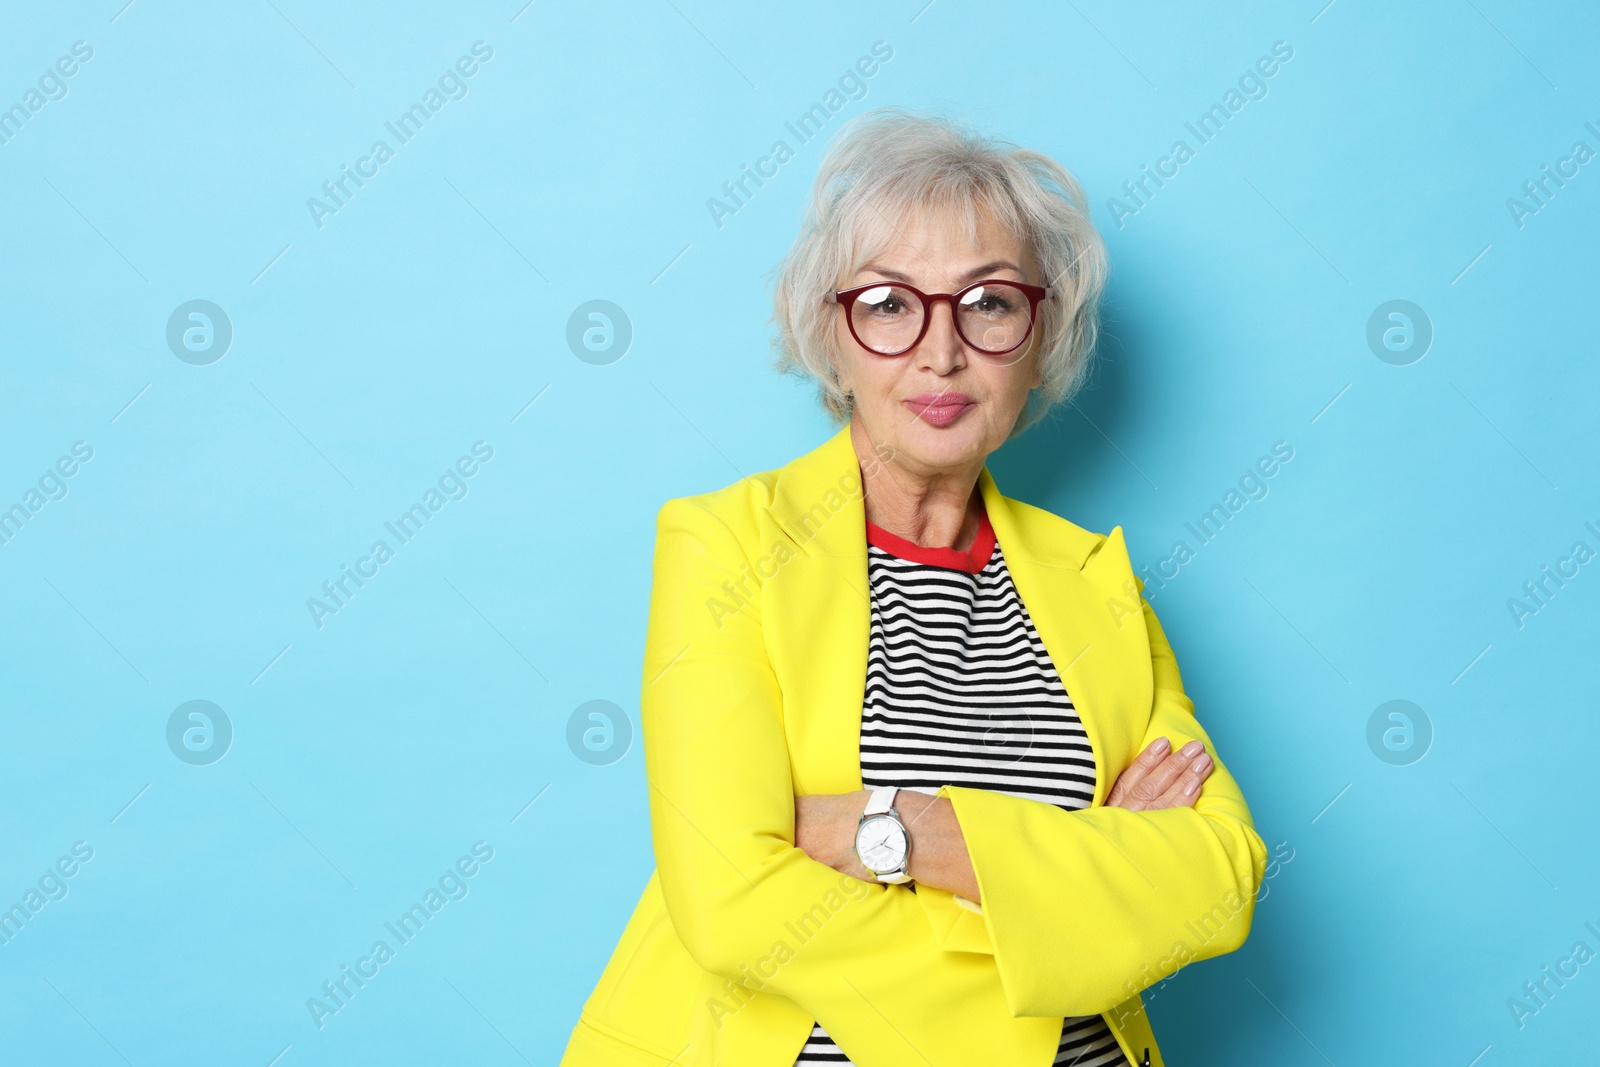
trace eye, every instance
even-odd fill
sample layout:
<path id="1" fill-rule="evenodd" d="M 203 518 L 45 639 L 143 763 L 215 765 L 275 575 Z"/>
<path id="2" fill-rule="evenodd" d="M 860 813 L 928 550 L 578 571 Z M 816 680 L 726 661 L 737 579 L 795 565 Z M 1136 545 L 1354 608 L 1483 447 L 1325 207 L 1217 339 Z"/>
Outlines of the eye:
<path id="1" fill-rule="evenodd" d="M 1009 293 L 997 286 L 985 286 L 966 295 L 961 302 L 964 309 L 990 314 L 1008 312 L 1014 308 L 1015 304 Z"/>
<path id="2" fill-rule="evenodd" d="M 903 311 L 906 305 L 901 295 L 889 286 L 878 286 L 863 292 L 857 299 L 859 304 L 865 305 L 868 310 L 874 313 L 887 314 L 891 315 Z"/>

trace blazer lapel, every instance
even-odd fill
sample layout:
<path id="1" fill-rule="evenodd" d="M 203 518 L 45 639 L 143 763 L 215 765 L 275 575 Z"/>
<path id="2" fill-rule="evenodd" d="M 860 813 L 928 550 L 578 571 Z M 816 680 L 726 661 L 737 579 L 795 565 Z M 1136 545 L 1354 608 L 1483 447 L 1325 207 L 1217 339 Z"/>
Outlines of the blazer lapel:
<path id="1" fill-rule="evenodd" d="M 1142 734 L 1152 695 L 1146 628 L 1120 525 L 1114 528 L 1095 552 L 1098 536 L 1058 516 L 1002 496 L 986 467 L 978 480 L 1012 580 L 1080 718 L 1094 754 L 1097 777 L 1092 805 L 1101 805 Z"/>
<path id="2" fill-rule="evenodd" d="M 865 684 L 870 618 L 862 476 L 847 424 L 827 442 L 780 469 L 775 485 L 770 513 L 788 542 L 789 556 L 762 592 L 768 608 L 762 612 L 769 653 L 783 697 L 783 715 L 796 794 L 845 793 L 861 789 L 859 734 Z"/>
<path id="3" fill-rule="evenodd" d="M 768 650 L 783 699 L 783 714 L 796 794 L 849 792 L 862 788 L 859 741 L 866 673 L 870 612 L 861 469 L 847 425 L 830 440 L 779 470 L 769 511 L 781 532 L 780 545 L 762 547 L 776 560 L 777 571 L 763 587 Z M 1095 805 L 1102 803 L 1110 788 L 1111 769 L 1121 771 L 1141 733 L 1151 697 L 1147 639 L 1139 600 L 1119 525 L 1090 559 L 1099 536 L 1055 515 L 1002 496 L 986 466 L 978 482 L 986 510 L 1019 594 L 1074 703 L 1094 752 L 1096 771 Z"/>

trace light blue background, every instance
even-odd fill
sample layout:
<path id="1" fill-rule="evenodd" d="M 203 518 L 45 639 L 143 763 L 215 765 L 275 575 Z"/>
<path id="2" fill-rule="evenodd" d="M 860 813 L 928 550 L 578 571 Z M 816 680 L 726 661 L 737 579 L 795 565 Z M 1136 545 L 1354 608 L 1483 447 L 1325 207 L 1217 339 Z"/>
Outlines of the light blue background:
<path id="1" fill-rule="evenodd" d="M 16 503 L 77 440 L 95 454 L 0 552 L 3 847 L 0 906 L 15 902 L 78 840 L 95 854 L 0 952 L 0 1059 L 8 1064 L 554 1063 L 652 867 L 640 749 L 595 767 L 568 749 L 567 718 L 585 700 L 614 700 L 635 723 L 653 524 L 660 503 L 787 462 L 832 432 L 804 385 L 770 372 L 767 273 L 791 241 L 826 138 L 814 139 L 720 229 L 705 206 L 880 39 L 895 53 L 825 130 L 874 105 L 935 107 L 1063 161 L 1087 186 L 1113 262 L 1103 359 L 1091 390 L 992 460 L 1002 490 L 1103 532 L 1122 524 L 1136 565 L 1152 564 L 1278 440 L 1295 455 L 1166 588 L 1149 587 L 1191 694 L 1269 843 L 1294 858 L 1276 871 L 1242 951 L 1189 969 L 1148 995 L 1155 1028 L 1173 1064 L 1553 1064 L 1592 1056 L 1600 964 L 1585 967 L 1519 1030 L 1506 1003 L 1600 924 L 1594 790 L 1598 564 L 1589 564 L 1519 629 L 1506 602 L 1600 524 L 1593 313 L 1600 163 L 1590 163 L 1520 228 L 1505 203 L 1600 124 L 1594 9 L 1578 3 L 1035 4 L 728 5 L 708 1 L 320 5 L 294 0 L 217 4 L 108 0 L 0 12 L 0 106 L 9 106 L 80 39 L 95 54 L 0 150 L 1 508 Z M 453 901 L 320 1030 L 305 1005 L 478 840 L 495 852 Z M 494 58 L 320 230 L 305 205 L 479 39 Z M 320 630 L 305 604 L 479 440 L 493 459 Z M 1118 227 L 1107 204 L 1278 40 L 1295 55 L 1145 207 Z M 569 314 L 592 298 L 617 302 L 635 330 L 627 355 L 605 367 L 578 360 L 564 341 Z M 168 715 L 193 698 L 220 704 L 236 733 L 221 762 L 191 767 L 166 747 Z M 219 303 L 236 332 L 224 359 L 193 367 L 166 347 L 167 317 L 192 298 Z M 1418 703 L 1436 734 L 1421 762 L 1391 767 L 1367 747 L 1367 717 L 1390 698 Z M 1436 332 L 1424 359 L 1394 367 L 1367 348 L 1367 317 L 1392 298 L 1420 304 Z"/>

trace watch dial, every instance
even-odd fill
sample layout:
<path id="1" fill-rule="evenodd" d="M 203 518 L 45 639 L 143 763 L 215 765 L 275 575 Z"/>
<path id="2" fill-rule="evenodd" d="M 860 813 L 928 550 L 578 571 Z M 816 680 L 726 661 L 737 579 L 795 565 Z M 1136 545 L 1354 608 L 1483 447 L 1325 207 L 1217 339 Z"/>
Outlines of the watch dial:
<path id="1" fill-rule="evenodd" d="M 868 818 L 858 829 L 856 844 L 858 854 L 867 868 L 876 874 L 895 870 L 901 866 L 906 856 L 906 838 L 904 830 L 898 821 L 885 814 Z"/>

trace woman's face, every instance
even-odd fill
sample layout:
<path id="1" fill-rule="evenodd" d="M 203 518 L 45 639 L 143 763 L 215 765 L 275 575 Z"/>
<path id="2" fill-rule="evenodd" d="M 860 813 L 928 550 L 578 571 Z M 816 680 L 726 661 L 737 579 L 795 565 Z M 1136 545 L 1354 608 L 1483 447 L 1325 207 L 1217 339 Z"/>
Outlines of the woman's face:
<path id="1" fill-rule="evenodd" d="M 880 455 L 893 455 L 895 464 L 913 473 L 928 475 L 980 468 L 987 456 L 1005 442 L 1024 406 L 1030 389 L 1041 384 L 1037 322 L 1024 346 L 1000 356 L 987 355 L 967 345 L 956 331 L 949 302 L 934 303 L 926 334 L 910 352 L 891 357 L 879 356 L 856 343 L 842 309 L 836 312 L 835 338 L 841 384 L 854 393 L 853 417 Z M 973 282 L 988 278 L 1044 284 L 1023 241 L 980 209 L 975 241 L 969 245 L 950 210 L 928 209 L 910 215 L 895 242 L 839 285 L 844 289 L 879 281 L 904 282 L 926 293 L 952 293 Z"/>

